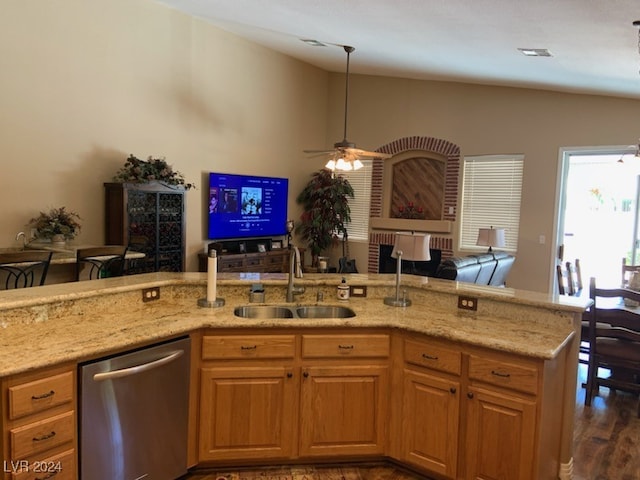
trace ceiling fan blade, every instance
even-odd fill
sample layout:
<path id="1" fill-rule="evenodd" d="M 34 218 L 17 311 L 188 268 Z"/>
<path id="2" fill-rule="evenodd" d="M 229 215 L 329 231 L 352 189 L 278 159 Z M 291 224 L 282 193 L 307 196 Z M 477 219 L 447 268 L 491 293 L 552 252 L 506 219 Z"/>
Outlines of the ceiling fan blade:
<path id="1" fill-rule="evenodd" d="M 356 148 L 349 148 L 344 150 L 345 152 L 355 157 L 360 158 L 381 158 L 383 159 L 392 157 L 392 155 L 379 152 L 368 151 Z"/>
<path id="2" fill-rule="evenodd" d="M 313 156 L 326 155 L 333 154 L 337 151 L 332 149 L 333 150 L 303 150 L 303 152 L 311 156 Z"/>

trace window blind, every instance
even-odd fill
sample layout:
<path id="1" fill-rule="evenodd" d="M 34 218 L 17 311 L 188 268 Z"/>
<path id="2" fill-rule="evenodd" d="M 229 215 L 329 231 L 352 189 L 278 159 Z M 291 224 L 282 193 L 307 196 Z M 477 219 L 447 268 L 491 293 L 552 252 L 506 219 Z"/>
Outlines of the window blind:
<path id="1" fill-rule="evenodd" d="M 349 205 L 351 213 L 351 222 L 347 223 L 348 239 L 352 240 L 368 241 L 370 206 L 371 194 L 372 160 L 361 160 L 364 166 L 357 171 L 343 172 L 340 174 L 348 180 L 354 190 L 354 198 L 349 200 Z"/>
<path id="2" fill-rule="evenodd" d="M 517 251 L 522 184 L 524 156 L 520 155 L 489 155 L 481 156 L 465 157 L 463 163 L 463 171 L 459 250 L 475 250 L 487 247 L 478 247 L 476 244 L 479 228 L 505 228 L 505 240 L 506 246 L 499 249 L 511 252 Z"/>

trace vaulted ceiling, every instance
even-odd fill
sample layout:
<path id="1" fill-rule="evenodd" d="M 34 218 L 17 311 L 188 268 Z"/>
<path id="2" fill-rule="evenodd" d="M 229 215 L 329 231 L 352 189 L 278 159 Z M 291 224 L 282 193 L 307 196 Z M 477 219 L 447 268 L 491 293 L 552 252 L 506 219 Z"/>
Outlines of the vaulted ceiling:
<path id="1" fill-rule="evenodd" d="M 640 98 L 640 61 L 638 29 L 632 22 L 640 19 L 640 3 L 635 0 L 345 0 L 154 0 L 252 41 L 329 71 L 342 72 L 345 67 L 345 53 L 338 45 L 350 45 L 356 48 L 351 58 L 351 72 L 405 78 L 442 80 Z M 547 49 L 552 56 L 533 57 L 526 56 L 518 49 Z M 312 39 L 324 43 L 324 47 L 311 46 L 300 39 Z"/>

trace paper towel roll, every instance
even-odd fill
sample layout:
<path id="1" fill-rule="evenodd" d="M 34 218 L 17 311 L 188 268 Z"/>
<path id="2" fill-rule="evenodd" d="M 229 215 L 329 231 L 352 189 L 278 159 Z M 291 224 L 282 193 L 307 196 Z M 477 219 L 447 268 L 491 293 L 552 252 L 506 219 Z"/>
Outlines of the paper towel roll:
<path id="1" fill-rule="evenodd" d="M 217 257 L 214 249 L 208 256 L 207 271 L 207 301 L 212 302 L 216 300 L 217 294 Z"/>

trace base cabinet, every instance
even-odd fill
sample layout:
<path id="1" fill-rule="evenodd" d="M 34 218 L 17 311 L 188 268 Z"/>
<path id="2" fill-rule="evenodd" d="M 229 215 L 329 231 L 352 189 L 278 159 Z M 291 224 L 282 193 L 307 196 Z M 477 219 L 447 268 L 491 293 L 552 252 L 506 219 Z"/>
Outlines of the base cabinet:
<path id="1" fill-rule="evenodd" d="M 337 456 L 381 456 L 385 454 L 387 416 L 389 334 L 362 334 L 228 335 L 212 334 L 203 336 L 200 403 L 199 461 L 213 463 L 237 461 L 306 458 L 320 458 L 331 459 Z"/>
<path id="2" fill-rule="evenodd" d="M 51 478 L 66 480 L 77 480 L 77 460 L 76 375 L 74 366 L 65 366 L 42 370 L 2 380 L 2 433 L 3 473 L 0 477 L 6 480 L 33 480 Z"/>
<path id="3" fill-rule="evenodd" d="M 387 384 L 388 370 L 386 366 L 370 365 L 372 366 L 312 366 L 303 368 L 301 393 L 300 442 L 300 457 L 323 457 L 345 455 L 384 455 L 384 440 L 387 405 Z"/>
<path id="4" fill-rule="evenodd" d="M 502 394 L 481 387 L 471 387 L 468 391 L 466 400 L 467 416 L 466 460 L 468 480 L 486 480 L 503 479 L 523 480 L 533 478 L 535 446 L 536 410 L 536 402 L 515 396 Z"/>
<path id="5" fill-rule="evenodd" d="M 203 368 L 201 372 L 202 406 L 201 405 L 200 460 L 262 459 L 287 458 L 293 455 L 294 425 L 294 412 L 291 408 L 295 401 L 297 391 L 292 367 L 269 367 Z"/>
<path id="6" fill-rule="evenodd" d="M 536 360 L 427 338 L 405 336 L 397 374 L 402 378 L 402 411 L 397 422 L 402 426 L 395 430 L 400 438 L 400 459 L 420 469 L 449 479 L 486 480 L 513 480 L 556 479 L 559 469 L 548 466 L 556 464 L 560 454 L 559 435 L 546 425 L 556 419 L 559 405 L 550 400 L 543 402 L 543 394 L 559 390 L 563 378 L 551 361 Z"/>
<path id="7" fill-rule="evenodd" d="M 393 458 L 426 475 L 444 479 L 489 480 L 555 480 L 559 474 L 560 428 L 561 408 L 554 399 L 563 388 L 564 373 L 556 360 L 543 361 L 407 333 L 393 333 L 383 330 L 324 329 L 283 330 L 256 330 L 254 334 L 236 330 L 210 332 L 203 335 L 200 371 L 199 442 L 199 462 L 212 464 L 255 463 L 291 460 L 296 461 L 333 462 L 345 459 Z"/>
<path id="8" fill-rule="evenodd" d="M 460 401 L 460 386 L 459 382 L 430 373 L 406 369 L 404 373 L 403 417 L 404 446 L 403 444 L 404 455 L 403 460 L 410 464 L 450 478 L 455 478 L 458 454 L 458 440 Z"/>

